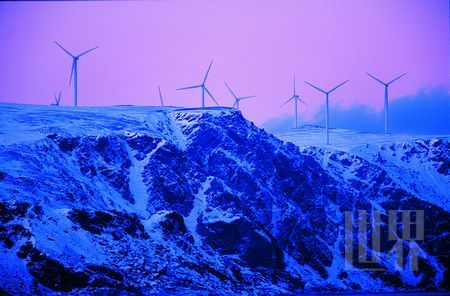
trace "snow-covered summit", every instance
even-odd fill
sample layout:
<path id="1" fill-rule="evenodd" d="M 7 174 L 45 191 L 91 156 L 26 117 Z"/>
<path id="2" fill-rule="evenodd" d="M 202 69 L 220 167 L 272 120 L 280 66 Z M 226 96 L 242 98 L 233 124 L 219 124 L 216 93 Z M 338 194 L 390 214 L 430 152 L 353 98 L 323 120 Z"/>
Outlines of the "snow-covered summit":
<path id="1" fill-rule="evenodd" d="M 332 128 L 329 130 L 330 138 L 330 145 L 326 145 L 326 133 L 325 128 L 318 126 L 310 125 L 306 125 L 295 129 L 291 129 L 284 131 L 275 132 L 274 135 L 281 139 L 292 143 L 300 147 L 312 146 L 317 147 L 323 147 L 348 152 L 362 146 L 372 145 L 377 146 L 399 143 L 411 142 L 419 140 L 432 139 L 450 139 L 450 134 L 436 135 L 399 134 L 368 133 L 345 129 L 336 128 Z"/>
<path id="2" fill-rule="evenodd" d="M 115 133 L 134 132 L 149 134 L 160 137 L 176 137 L 171 128 L 173 115 L 180 112 L 189 113 L 206 113 L 217 116 L 224 113 L 239 112 L 235 109 L 224 107 L 209 107 L 204 109 L 194 108 L 170 107 L 140 106 L 118 106 L 96 107 L 77 107 L 34 105 L 24 105 L 0 103 L 0 113 L 2 117 L 0 121 L 0 144 L 7 144 L 29 142 L 45 139 L 48 134 L 53 133 L 71 136 L 107 135 Z"/>

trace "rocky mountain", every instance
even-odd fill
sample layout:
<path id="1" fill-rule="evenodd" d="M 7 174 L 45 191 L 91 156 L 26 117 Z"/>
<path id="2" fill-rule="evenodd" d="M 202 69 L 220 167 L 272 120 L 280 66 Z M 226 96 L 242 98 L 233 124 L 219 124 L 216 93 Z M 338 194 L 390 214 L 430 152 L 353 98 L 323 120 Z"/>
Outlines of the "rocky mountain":
<path id="1" fill-rule="evenodd" d="M 225 108 L 191 109 L 138 107 L 57 108 L 1 104 L 0 132 L 0 292 L 12 294 L 58 293 L 89 294 L 112 292 L 186 294 L 292 294 L 304 291 L 339 291 L 356 292 L 421 291 L 448 290 L 449 242 L 450 145 L 447 139 L 426 139 L 400 144 L 365 146 L 346 152 L 326 147 L 299 147 L 279 139 L 245 120 L 239 111 Z M 380 259 L 376 270 L 361 267 L 345 268 L 345 213 L 360 210 L 381 212 L 381 250 L 375 251 L 368 242 L 363 249 Z M 424 239 L 415 241 L 420 250 L 417 271 L 396 269 L 389 254 L 395 242 L 387 240 L 389 210 L 424 210 Z M 403 241 L 405 265 L 411 257 L 412 242 Z"/>

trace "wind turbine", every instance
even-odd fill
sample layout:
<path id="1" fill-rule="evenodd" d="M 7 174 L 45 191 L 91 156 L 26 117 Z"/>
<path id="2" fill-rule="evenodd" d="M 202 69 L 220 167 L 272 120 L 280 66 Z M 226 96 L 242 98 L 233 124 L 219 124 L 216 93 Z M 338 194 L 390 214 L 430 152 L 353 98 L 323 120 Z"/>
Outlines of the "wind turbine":
<path id="1" fill-rule="evenodd" d="M 50 104 L 53 106 L 59 106 L 60 104 L 61 95 L 61 91 L 60 91 L 58 96 L 57 97 L 55 93 L 55 102 Z"/>
<path id="2" fill-rule="evenodd" d="M 296 87 L 295 76 L 294 77 L 294 81 L 293 96 L 280 106 L 280 108 L 287 104 L 288 103 L 293 100 L 295 100 L 295 128 L 299 127 L 298 126 L 298 101 L 300 101 L 304 104 L 307 105 L 299 96 L 296 91 Z"/>
<path id="3" fill-rule="evenodd" d="M 163 98 L 161 92 L 159 85 L 158 87 L 159 94 L 161 105 L 162 106 L 164 106 Z"/>
<path id="4" fill-rule="evenodd" d="M 77 99 L 78 101 L 77 94 L 77 78 L 78 80 L 77 74 L 78 64 L 78 59 L 82 56 L 94 50 L 100 46 L 97 46 L 86 51 L 78 55 L 74 55 L 71 53 L 57 42 L 55 41 L 56 44 L 73 59 L 69 85 L 70 85 L 72 80 L 72 75 L 74 78 L 74 106 L 77 106 Z"/>
<path id="5" fill-rule="evenodd" d="M 384 105 L 385 125 L 385 133 L 388 133 L 388 86 L 408 73 L 405 73 L 386 83 L 382 81 L 374 76 L 368 73 L 365 73 L 369 76 L 378 82 L 384 85 L 385 87 Z"/>
<path id="6" fill-rule="evenodd" d="M 202 104 L 202 108 L 205 108 L 205 92 L 207 93 L 216 104 L 218 107 L 219 105 L 205 85 L 206 81 L 208 77 L 209 72 L 211 68 L 213 61 L 211 61 L 205 76 L 201 84 L 187 87 L 176 89 L 179 90 L 192 89 L 197 88 L 201 88 L 201 94 Z"/>
<path id="7" fill-rule="evenodd" d="M 306 81 L 304 82 L 309 85 L 315 89 L 325 94 L 326 96 L 326 144 L 329 145 L 329 94 L 331 93 L 349 81 L 350 80 L 346 80 L 335 87 L 328 91 L 326 91 Z"/>
<path id="8" fill-rule="evenodd" d="M 234 97 L 235 101 L 232 107 L 238 109 L 239 111 L 239 104 L 240 100 L 242 100 L 256 97 L 256 95 L 240 97 L 237 97 L 226 82 L 224 82 L 229 91 L 232 95 Z"/>

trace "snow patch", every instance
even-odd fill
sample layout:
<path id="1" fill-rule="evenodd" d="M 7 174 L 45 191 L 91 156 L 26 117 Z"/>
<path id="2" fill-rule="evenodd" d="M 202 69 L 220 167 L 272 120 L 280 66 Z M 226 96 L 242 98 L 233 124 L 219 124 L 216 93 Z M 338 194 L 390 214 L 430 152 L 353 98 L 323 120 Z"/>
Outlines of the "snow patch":
<path id="1" fill-rule="evenodd" d="M 206 180 L 203 185 L 195 196 L 193 208 L 187 217 L 185 217 L 185 223 L 188 230 L 193 237 L 196 244 L 201 244 L 201 239 L 200 235 L 196 231 L 198 220 L 201 214 L 205 211 L 207 204 L 205 193 L 210 187 L 211 182 L 214 178 L 210 176 Z"/>

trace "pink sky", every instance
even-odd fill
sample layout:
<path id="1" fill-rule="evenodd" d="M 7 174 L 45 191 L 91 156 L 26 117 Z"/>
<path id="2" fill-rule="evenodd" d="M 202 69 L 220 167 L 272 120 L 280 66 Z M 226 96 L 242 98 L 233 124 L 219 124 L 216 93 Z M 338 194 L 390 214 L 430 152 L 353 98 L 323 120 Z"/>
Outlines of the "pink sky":
<path id="1" fill-rule="evenodd" d="M 327 89 L 346 79 L 351 81 L 331 96 L 331 106 L 349 107 L 355 104 L 363 104 L 378 110 L 382 108 L 383 87 L 363 74 L 368 71 L 384 80 L 389 80 L 404 72 L 409 74 L 393 85 L 390 91 L 392 99 L 415 94 L 420 90 L 441 87 L 449 88 L 449 5 L 447 0 L 364 0 L 322 0 L 306 1 L 160 1 L 138 2 L 82 2 L 0 3 L 0 102 L 51 104 L 54 93 L 62 91 L 62 105 L 73 105 L 73 89 L 68 85 L 71 63 L 71 59 L 54 44 L 54 39 L 76 54 L 100 44 L 99 49 L 81 58 L 79 62 L 79 105 L 107 105 L 120 104 L 159 105 L 157 86 L 161 86 L 167 104 L 191 107 L 200 105 L 200 94 L 198 90 L 178 91 L 174 89 L 200 83 L 210 60 L 214 61 L 207 85 L 221 105 L 231 106 L 233 102 L 223 82 L 227 82 L 238 95 L 258 95 L 257 99 L 241 103 L 241 109 L 246 117 L 258 124 L 277 116 L 294 113 L 292 104 L 280 109 L 280 105 L 292 95 L 292 78 L 295 73 L 300 96 L 309 104 L 301 107 L 301 116 L 311 119 L 324 104 L 323 96 L 302 82 L 306 80 Z"/>

